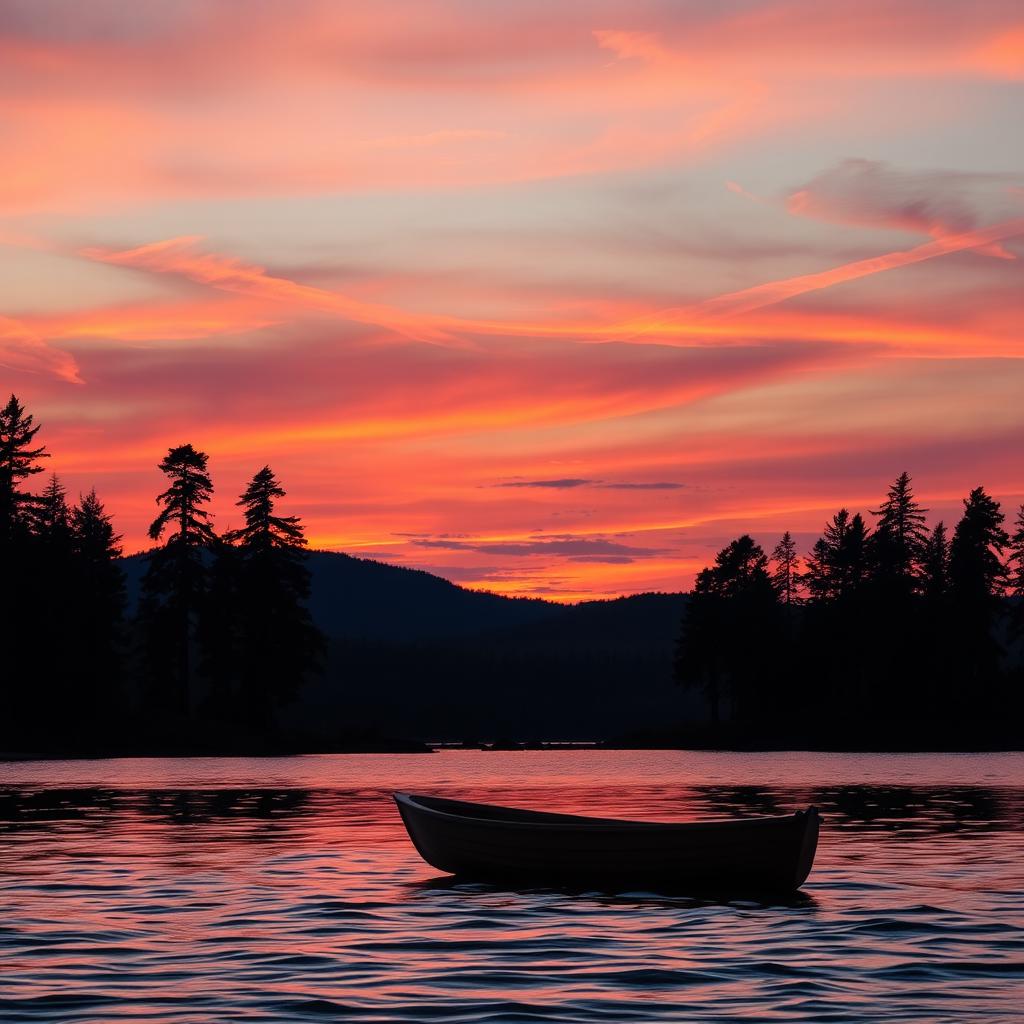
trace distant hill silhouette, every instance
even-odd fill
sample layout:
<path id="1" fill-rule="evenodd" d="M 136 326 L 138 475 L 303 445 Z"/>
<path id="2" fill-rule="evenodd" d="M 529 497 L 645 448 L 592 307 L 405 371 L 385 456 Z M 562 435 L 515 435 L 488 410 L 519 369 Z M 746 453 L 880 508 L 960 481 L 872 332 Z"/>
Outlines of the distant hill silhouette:
<path id="1" fill-rule="evenodd" d="M 327 738 L 341 731 L 360 730 L 419 739 L 492 740 L 510 736 L 542 740 L 615 738 L 631 733 L 664 729 L 667 723 L 704 715 L 701 702 L 672 684 L 673 645 L 686 600 L 683 594 L 648 594 L 568 605 L 537 599 L 512 598 L 466 589 L 429 573 L 333 552 L 312 551 L 307 562 L 312 574 L 311 612 L 329 640 L 328 662 L 323 677 L 310 683 L 287 715 L 297 729 Z M 144 567 L 143 555 L 124 558 L 130 609 L 134 608 Z"/>
<path id="2" fill-rule="evenodd" d="M 531 623 L 558 615 L 565 606 L 540 599 L 511 598 L 467 589 L 427 572 L 329 551 L 310 551 L 306 560 L 313 579 L 310 609 L 317 625 L 331 638 L 370 639 L 397 642 L 464 636 L 490 629 L 500 629 Z M 129 610 L 133 614 L 145 565 L 144 553 L 126 557 L 122 563 L 127 579 Z"/>

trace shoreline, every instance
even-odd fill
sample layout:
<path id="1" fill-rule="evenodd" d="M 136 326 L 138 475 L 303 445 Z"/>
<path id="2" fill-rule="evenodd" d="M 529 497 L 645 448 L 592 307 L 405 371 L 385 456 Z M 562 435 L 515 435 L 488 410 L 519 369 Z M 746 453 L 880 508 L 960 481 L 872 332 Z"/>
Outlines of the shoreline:
<path id="1" fill-rule="evenodd" d="M 733 745 L 652 743 L 643 745 L 623 743 L 575 742 L 542 744 L 406 744 L 298 749 L 200 750 L 193 748 L 169 748 L 157 750 L 124 749 L 96 751 L 0 751 L 0 765 L 31 762 L 148 759 L 267 759 L 340 755 L 420 755 L 455 752 L 505 753 L 609 751 L 636 752 L 660 751 L 759 754 L 805 752 L 825 754 L 878 754 L 901 755 L 947 754 L 954 755 L 985 754 L 1024 754 L 1024 749 L 997 743 L 960 746 L 908 746 L 868 745 L 856 747 L 847 745 Z"/>

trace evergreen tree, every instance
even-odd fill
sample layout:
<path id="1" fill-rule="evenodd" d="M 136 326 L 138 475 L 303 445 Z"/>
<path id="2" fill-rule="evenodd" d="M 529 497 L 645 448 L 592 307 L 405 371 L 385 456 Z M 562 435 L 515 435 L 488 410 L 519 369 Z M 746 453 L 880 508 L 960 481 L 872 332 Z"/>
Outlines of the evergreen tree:
<path id="1" fill-rule="evenodd" d="M 796 544 L 789 531 L 786 531 L 774 549 L 771 556 L 775 566 L 772 577 L 777 592 L 785 605 L 790 606 L 799 601 L 799 590 L 801 581 L 800 568 L 800 560 L 797 554 Z"/>
<path id="2" fill-rule="evenodd" d="M 70 553 L 71 543 L 71 512 L 66 501 L 66 491 L 56 474 L 52 474 L 49 481 L 41 494 L 34 498 L 30 521 L 33 532 L 45 547 L 64 553 Z"/>
<path id="3" fill-rule="evenodd" d="M 805 561 L 804 583 L 811 599 L 819 602 L 828 600 L 834 597 L 835 586 L 832 568 L 832 558 L 833 550 L 825 538 L 821 536 L 814 544 Z"/>
<path id="4" fill-rule="evenodd" d="M 804 579 L 810 595 L 819 601 L 838 600 L 849 597 L 856 593 L 867 577 L 869 567 L 867 530 L 862 516 L 858 513 L 852 516 L 844 507 L 826 524 L 823 535 L 815 544 L 807 561 L 807 567 Z"/>
<path id="5" fill-rule="evenodd" d="M 95 592 L 124 593 L 124 575 L 115 563 L 122 556 L 121 538 L 114 530 L 112 518 L 106 511 L 93 488 L 89 493 L 81 497 L 79 503 L 71 512 L 71 521 L 74 551 L 82 566 L 89 570 L 84 575 L 111 586 L 96 586 Z M 114 605 L 120 604 L 120 598 L 115 598 Z"/>
<path id="6" fill-rule="evenodd" d="M 142 585 L 140 616 L 144 625 L 145 660 L 155 691 L 155 697 L 183 715 L 190 715 L 192 707 L 192 649 L 197 622 L 207 587 L 207 559 L 209 550 L 216 540 L 205 505 L 212 495 L 212 482 L 207 472 L 208 455 L 187 444 L 170 450 L 158 467 L 170 479 L 170 486 L 155 499 L 162 508 L 149 529 L 150 538 L 158 540 L 167 532 L 166 544 L 151 551 Z"/>
<path id="7" fill-rule="evenodd" d="M 208 456 L 187 444 L 170 450 L 158 467 L 171 481 L 170 486 L 156 498 L 157 504 L 163 506 L 157 517 L 150 526 L 148 532 L 151 539 L 159 540 L 167 527 L 172 527 L 173 531 L 167 545 L 180 545 L 184 549 L 201 547 L 213 542 L 215 535 L 209 521 L 212 515 L 202 507 L 211 499 L 213 486 L 207 471 Z"/>
<path id="8" fill-rule="evenodd" d="M 1008 592 L 1013 601 L 1010 611 L 1010 634 L 1017 638 L 1024 635 L 1024 503 L 1018 510 L 1013 532 L 1009 539 L 1010 554 L 1007 560 L 1008 578 Z"/>
<path id="9" fill-rule="evenodd" d="M 111 518 L 92 489 L 71 511 L 71 527 L 74 568 L 74 596 L 76 612 L 76 655 L 80 667 L 76 675 L 78 686 L 78 707 L 83 717 L 99 735 L 111 735 L 124 710 L 120 705 L 124 698 L 121 688 L 125 580 L 117 559 L 121 557 L 120 535 L 116 535 Z"/>
<path id="10" fill-rule="evenodd" d="M 49 457 L 43 446 L 34 446 L 34 439 L 39 430 L 31 414 L 26 414 L 24 408 L 13 394 L 0 412 L 0 550 L 13 543 L 18 533 L 28 529 L 36 498 L 32 495 L 19 489 L 24 480 L 42 471 L 42 467 L 37 464 L 38 460 Z"/>
<path id="11" fill-rule="evenodd" d="M 699 572 L 688 600 L 675 650 L 674 673 L 676 680 L 686 686 L 701 687 L 707 697 L 712 727 L 717 729 L 721 722 L 724 682 L 725 641 L 724 632 L 724 602 L 716 591 L 714 569 L 707 567 Z"/>
<path id="12" fill-rule="evenodd" d="M 44 448 L 34 441 L 40 428 L 13 394 L 0 411 L 0 589 L 0 742 L 10 750 L 17 743 L 35 745 L 46 735 L 46 724 L 40 712 L 46 705 L 48 687 L 39 685 L 39 653 L 41 641 L 46 637 L 45 607 L 40 607 L 45 585 L 40 577 L 35 540 L 32 534 L 32 520 L 37 498 L 23 489 L 25 482 L 43 470 L 38 461 L 49 456 Z"/>
<path id="13" fill-rule="evenodd" d="M 1009 540 L 1010 554 L 1007 561 L 1009 570 L 1008 588 L 1011 596 L 1020 600 L 1024 600 L 1024 503 L 1018 510 L 1017 517 L 1014 526 L 1014 531 Z"/>
<path id="14" fill-rule="evenodd" d="M 928 534 L 925 525 L 925 511 L 914 498 L 909 474 L 903 471 L 891 486 L 881 507 L 871 513 L 879 518 L 869 542 L 870 568 L 870 604 L 862 609 L 865 642 L 873 667 L 862 691 L 879 722 L 901 723 L 898 728 L 904 729 L 919 713 L 924 694 L 921 666 L 923 637 L 928 630 L 917 595 L 921 587 L 921 563 Z"/>
<path id="15" fill-rule="evenodd" d="M 718 552 L 714 565 L 706 579 L 707 586 L 717 595 L 728 598 L 754 595 L 760 599 L 773 593 L 767 558 L 762 548 L 748 535 L 743 535 Z"/>
<path id="16" fill-rule="evenodd" d="M 867 579 L 871 570 L 871 562 L 869 546 L 870 536 L 864 520 L 859 512 L 850 517 L 849 523 L 837 547 L 836 563 L 838 574 L 840 598 L 857 593 Z"/>
<path id="17" fill-rule="evenodd" d="M 913 498 L 910 475 L 903 471 L 888 491 L 886 500 L 879 509 L 870 513 L 879 517 L 871 539 L 873 576 L 884 589 L 906 597 L 915 590 L 922 554 L 928 535 L 925 525 L 925 511 Z"/>
<path id="18" fill-rule="evenodd" d="M 806 716 L 829 716 L 835 719 L 840 737 L 843 729 L 862 730 L 869 702 L 871 656 L 866 648 L 866 641 L 872 634 L 870 627 L 871 605 L 865 593 L 869 570 L 869 549 L 867 529 L 863 517 L 842 508 L 826 526 L 807 560 L 805 583 L 812 599 L 804 616 L 800 655 L 806 668 L 802 681 L 802 706 L 798 709 Z"/>
<path id="19" fill-rule="evenodd" d="M 1006 580 L 1006 571 L 1000 556 L 1011 541 L 1003 527 L 1004 516 L 997 501 L 987 494 L 982 487 L 977 487 L 964 502 L 964 513 L 955 530 L 950 547 L 950 577 L 953 594 L 962 606 L 974 605 L 991 609 L 997 602 Z"/>
<path id="20" fill-rule="evenodd" d="M 728 696 L 741 717 L 751 717 L 756 708 L 765 703 L 765 695 L 772 692 L 772 682 L 763 655 L 777 633 L 779 604 L 764 551 L 748 534 L 733 541 L 716 555 L 715 564 L 699 573 L 689 601 L 677 647 L 676 678 L 685 684 L 702 686 L 708 695 L 712 722 L 718 724 L 723 699 Z"/>
<path id="21" fill-rule="evenodd" d="M 286 702 L 317 664 L 323 648 L 323 638 L 313 623 L 307 606 L 310 590 L 310 575 L 305 563 L 305 536 L 298 516 L 278 516 L 275 505 L 286 493 L 267 465 L 254 475 L 237 504 L 243 509 L 245 525 L 231 536 L 240 553 L 241 643 L 241 681 L 244 699 L 254 722 L 264 728 L 272 724 L 274 707 Z"/>
<path id="22" fill-rule="evenodd" d="M 918 682 L 909 688 L 916 696 L 917 707 L 910 709 L 921 740 L 927 740 L 943 720 L 948 718 L 951 700 L 961 682 L 958 678 L 959 668 L 953 644 L 958 625 L 953 609 L 951 593 L 949 541 L 944 523 L 939 521 L 925 542 L 922 552 L 919 585 L 921 605 L 918 630 L 908 655 L 914 667 L 905 674 Z"/>
<path id="23" fill-rule="evenodd" d="M 77 612 L 73 583 L 74 567 L 72 544 L 71 513 L 66 500 L 66 490 L 54 473 L 34 503 L 30 514 L 32 577 L 27 583 L 34 593 L 38 620 L 35 628 L 44 630 L 49 640 L 47 657 L 41 661 L 36 677 L 36 692 L 46 700 L 51 733 L 57 738 L 72 728 L 75 720 L 76 678 L 79 667 L 75 630 Z"/>
<path id="24" fill-rule="evenodd" d="M 939 521 L 925 541 L 921 552 L 921 592 L 931 604 L 945 599 L 948 595 L 950 583 L 949 572 L 949 544 L 944 523 Z"/>
<path id="25" fill-rule="evenodd" d="M 1004 516 L 998 503 L 979 486 L 964 501 L 964 513 L 955 530 L 950 546 L 950 580 L 955 629 L 954 641 L 957 654 L 962 698 L 971 701 L 972 710 L 977 712 L 981 695 L 971 684 L 991 683 L 997 673 L 1000 648 L 993 635 L 993 627 L 1006 577 L 1001 555 L 1009 543 L 1009 537 L 1003 528 Z"/>

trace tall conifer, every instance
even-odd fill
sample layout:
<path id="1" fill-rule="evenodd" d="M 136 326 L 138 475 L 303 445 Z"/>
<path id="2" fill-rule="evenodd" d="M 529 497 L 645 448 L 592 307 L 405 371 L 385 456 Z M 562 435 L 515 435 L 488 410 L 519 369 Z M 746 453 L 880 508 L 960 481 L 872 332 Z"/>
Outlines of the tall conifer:
<path id="1" fill-rule="evenodd" d="M 241 685 L 244 699 L 254 723 L 264 728 L 272 726 L 275 708 L 289 699 L 317 664 L 324 642 L 314 624 L 307 606 L 310 590 L 310 575 L 305 563 L 305 535 L 298 516 L 282 516 L 276 513 L 277 501 L 287 493 L 267 465 L 256 473 L 237 503 L 243 510 L 245 525 L 230 536 L 240 552 Z"/>
<path id="2" fill-rule="evenodd" d="M 914 590 L 917 584 L 922 554 L 928 535 L 925 525 L 925 510 L 914 498 L 909 474 L 903 471 L 889 489 L 885 501 L 880 508 L 871 512 L 879 519 L 871 536 L 873 577 L 886 589 L 907 596 Z"/>
<path id="3" fill-rule="evenodd" d="M 801 582 L 800 563 L 795 542 L 790 532 L 786 531 L 772 552 L 771 556 L 774 566 L 772 577 L 776 590 L 784 604 L 791 606 L 799 600 L 799 591 Z"/>
<path id="4" fill-rule="evenodd" d="M 79 668 L 76 674 L 77 702 L 85 722 L 91 722 L 100 735 L 111 736 L 124 712 L 123 703 L 125 696 L 122 688 L 123 628 L 126 595 L 124 575 L 119 563 L 122 552 L 119 535 L 114 530 L 112 520 L 94 491 L 90 490 L 71 511 L 71 526 L 74 567 L 75 645 Z"/>
<path id="5" fill-rule="evenodd" d="M 166 544 L 151 551 L 142 585 L 141 617 L 144 623 L 144 655 L 157 700 L 183 715 L 190 715 L 192 708 L 192 651 L 198 619 L 207 586 L 208 552 L 216 538 L 205 506 L 212 496 L 213 485 L 207 471 L 208 455 L 187 444 L 169 450 L 159 467 L 169 480 L 169 486 L 155 499 L 161 510 L 149 529 L 150 538 L 157 541 L 167 532 Z"/>
<path id="6" fill-rule="evenodd" d="M 24 489 L 25 482 L 43 470 L 39 462 L 49 455 L 35 440 L 40 428 L 13 394 L 0 410 L 0 581 L 0 742 L 9 748 L 12 741 L 33 744 L 48 731 L 39 711 L 46 707 L 49 685 L 39 685 L 39 643 L 45 628 L 44 583 L 41 579 L 32 529 L 37 497 Z"/>
<path id="7" fill-rule="evenodd" d="M 35 505 L 36 497 L 20 489 L 22 484 L 28 478 L 43 471 L 37 461 L 49 457 L 44 447 L 34 443 L 40 427 L 34 423 L 33 415 L 27 413 L 14 394 L 0 411 L 0 551 L 5 544 L 12 543 L 17 532 L 28 529 L 32 510 Z"/>
<path id="8" fill-rule="evenodd" d="M 978 486 L 964 501 L 964 513 L 957 525 L 950 546 L 950 577 L 955 633 L 953 638 L 959 662 L 961 695 L 964 700 L 970 698 L 974 712 L 980 711 L 981 692 L 972 688 L 974 683 L 990 683 L 996 675 L 1000 649 L 993 632 L 996 616 L 1006 580 L 1006 570 L 1001 557 L 1010 540 L 1003 526 L 1004 518 L 999 503 Z"/>

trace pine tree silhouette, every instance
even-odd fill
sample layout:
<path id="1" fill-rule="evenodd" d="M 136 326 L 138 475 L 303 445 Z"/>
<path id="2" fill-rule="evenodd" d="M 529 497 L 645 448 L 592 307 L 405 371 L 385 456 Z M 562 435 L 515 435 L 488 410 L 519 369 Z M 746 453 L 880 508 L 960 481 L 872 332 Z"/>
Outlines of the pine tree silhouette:
<path id="1" fill-rule="evenodd" d="M 1013 531 L 1009 541 L 1010 553 L 1007 560 L 1008 580 L 1008 590 L 1013 603 L 1010 609 L 1010 629 L 1012 637 L 1017 638 L 1024 636 L 1024 503 L 1018 509 Z"/>
<path id="2" fill-rule="evenodd" d="M 1024 503 L 1018 509 L 1013 532 L 1009 539 L 1010 553 L 1008 558 L 1009 576 L 1008 582 L 1010 594 L 1015 598 L 1024 600 Z"/>
<path id="3" fill-rule="evenodd" d="M 925 525 L 927 510 L 914 500 L 910 474 L 903 472 L 889 489 L 885 502 L 871 514 L 879 517 L 871 538 L 872 574 L 883 589 L 903 597 L 913 592 L 916 587 L 922 554 L 928 535 Z"/>
<path id="4" fill-rule="evenodd" d="M 1001 592 L 1006 580 L 1006 570 L 1000 557 L 1010 542 L 1009 536 L 1003 528 L 1004 516 L 997 501 L 987 494 L 981 486 L 972 490 L 968 498 L 964 500 L 964 514 L 956 527 L 950 547 L 950 576 L 953 595 L 965 607 L 972 605 L 991 608 Z"/>
<path id="5" fill-rule="evenodd" d="M 938 521 L 924 543 L 921 555 L 919 586 L 920 593 L 919 628 L 909 647 L 909 658 L 914 664 L 914 671 L 903 670 L 903 681 L 917 679 L 917 686 L 909 686 L 918 704 L 916 715 L 918 721 L 928 723 L 932 729 L 947 716 L 951 695 L 959 684 L 952 669 L 956 662 L 951 652 L 951 644 L 957 628 L 953 613 L 950 589 L 950 546 L 944 522 Z"/>
<path id="6" fill-rule="evenodd" d="M 772 552 L 771 558 L 775 565 L 772 579 L 778 593 L 784 604 L 791 606 L 799 600 L 799 591 L 802 578 L 800 572 L 800 560 L 797 554 L 796 544 L 789 531 L 786 531 Z"/>
<path id="7" fill-rule="evenodd" d="M 949 565 L 949 543 L 944 523 L 939 521 L 925 541 L 921 553 L 921 590 L 925 598 L 932 603 L 944 600 L 948 595 L 950 586 Z"/>
<path id="8" fill-rule="evenodd" d="M 27 413 L 14 394 L 0 412 L 0 552 L 4 545 L 13 543 L 20 532 L 28 529 L 37 498 L 19 489 L 24 480 L 42 471 L 42 467 L 36 464 L 39 459 L 50 457 L 43 446 L 32 446 L 40 427 L 34 424 L 33 416 Z"/>
<path id="9" fill-rule="evenodd" d="M 707 694 L 712 724 L 718 726 L 723 701 L 728 695 L 739 715 L 751 716 L 771 688 L 772 682 L 762 654 L 777 630 L 778 595 L 768 570 L 768 560 L 762 548 L 748 535 L 743 535 L 718 552 L 714 565 L 701 571 L 690 598 L 677 645 L 675 668 L 676 679 L 685 684 L 701 686 Z"/>
<path id="10" fill-rule="evenodd" d="M 197 623 L 207 586 L 207 561 L 209 548 L 217 541 L 205 505 L 212 495 L 213 485 L 207 471 L 208 456 L 187 444 L 169 450 L 158 467 L 170 479 L 170 486 L 155 499 L 162 509 L 149 528 L 149 537 L 158 541 L 167 530 L 167 542 L 149 553 L 147 570 L 143 579 L 140 615 L 144 625 L 144 660 L 154 687 L 156 701 L 187 717 L 192 712 L 193 692 L 192 650 Z"/>
<path id="11" fill-rule="evenodd" d="M 45 448 L 35 442 L 39 427 L 13 394 L 0 411 L 0 743 L 12 750 L 11 743 L 37 744 L 47 733 L 46 709 L 52 677 L 44 670 L 40 673 L 39 654 L 46 638 L 46 624 L 40 608 L 45 596 L 45 585 L 40 576 L 36 545 L 32 530 L 37 497 L 22 488 L 25 482 L 43 470 L 38 461 L 48 457 Z"/>
<path id="12" fill-rule="evenodd" d="M 245 525 L 230 536 L 240 552 L 241 642 L 240 660 L 242 693 L 253 722 L 264 729 L 273 724 L 275 708 L 293 697 L 297 688 L 318 664 L 325 642 L 313 623 L 307 607 L 311 581 L 305 562 L 305 536 L 298 516 L 278 516 L 275 503 L 287 493 L 267 465 L 256 473 L 237 503 L 243 509 Z"/>
<path id="13" fill-rule="evenodd" d="M 77 692 L 76 704 L 84 724 L 94 730 L 100 739 L 116 739 L 115 731 L 126 713 L 122 684 L 124 641 L 125 580 L 119 561 L 122 550 L 110 516 L 94 491 L 90 490 L 71 511 L 71 528 L 74 569 L 75 649 L 79 664 L 75 677 Z"/>
<path id="14" fill-rule="evenodd" d="M 869 571 L 868 533 L 862 516 L 858 513 L 852 516 L 844 507 L 826 524 L 823 535 L 815 544 L 807 561 L 805 582 L 811 596 L 818 600 L 840 600 L 854 595 L 865 581 Z"/>
<path id="15" fill-rule="evenodd" d="M 45 695 L 50 729 L 56 733 L 67 734 L 76 716 L 78 657 L 76 650 L 76 622 L 77 610 L 73 584 L 74 570 L 71 518 L 64 487 L 54 473 L 33 504 L 30 515 L 31 536 L 30 551 L 34 569 L 31 585 L 34 590 L 38 629 L 43 628 L 51 640 L 46 659 L 41 663 L 36 682 L 41 696 Z"/>
<path id="16" fill-rule="evenodd" d="M 997 673 L 1000 647 L 993 634 L 993 628 L 1006 578 L 1006 569 L 1000 557 L 1009 543 L 1009 536 L 1003 528 L 1004 517 L 999 504 L 980 487 L 976 487 L 964 501 L 964 513 L 957 525 L 950 546 L 950 578 L 955 634 L 953 638 L 958 656 L 959 682 L 966 712 L 979 714 L 985 688 L 990 686 Z"/>
<path id="17" fill-rule="evenodd" d="M 70 549 L 71 527 L 71 512 L 66 501 L 66 491 L 56 474 L 52 474 L 46 487 L 34 500 L 31 516 L 32 531 L 46 544 Z"/>

